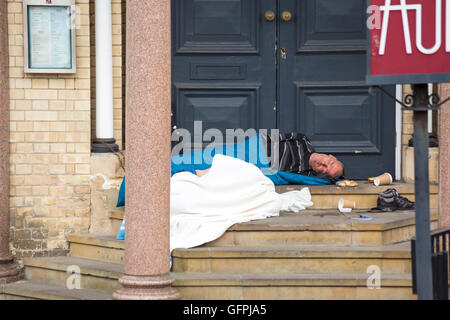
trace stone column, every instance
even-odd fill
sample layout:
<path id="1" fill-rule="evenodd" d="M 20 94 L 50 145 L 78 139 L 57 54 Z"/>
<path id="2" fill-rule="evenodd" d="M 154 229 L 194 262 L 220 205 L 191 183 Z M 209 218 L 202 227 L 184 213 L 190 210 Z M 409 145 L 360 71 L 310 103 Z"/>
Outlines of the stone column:
<path id="1" fill-rule="evenodd" d="M 450 227 L 450 102 L 448 102 L 442 106 L 439 112 L 439 130 L 438 134 L 439 138 L 439 216 L 439 223 L 440 227 Z M 450 96 L 450 84 L 442 84 L 441 87 L 440 94 L 442 101 Z"/>
<path id="2" fill-rule="evenodd" d="M 8 53 L 7 12 L 7 5 L 6 1 L 0 1 L 0 284 L 11 282 L 19 280 L 19 267 L 14 263 L 14 259 L 9 250 L 9 235 L 10 231 L 9 220 L 9 86 Z"/>
<path id="3" fill-rule="evenodd" d="M 125 264 L 124 275 L 119 281 L 123 288 L 113 294 L 113 299 L 137 299 L 141 300 L 180 299 L 178 291 L 170 285 L 175 281 L 170 276 L 170 193 L 171 81 L 171 23 L 170 0 L 127 0 L 126 35 L 126 62 L 126 137 L 127 141 L 126 170 L 126 209 Z"/>

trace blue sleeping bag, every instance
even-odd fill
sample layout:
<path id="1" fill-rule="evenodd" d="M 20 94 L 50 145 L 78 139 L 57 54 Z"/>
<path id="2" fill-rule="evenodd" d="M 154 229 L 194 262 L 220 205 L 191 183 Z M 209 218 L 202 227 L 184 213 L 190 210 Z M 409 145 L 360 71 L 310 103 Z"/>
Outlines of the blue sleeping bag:
<path id="1" fill-rule="evenodd" d="M 281 171 L 271 170 L 264 142 L 259 134 L 255 134 L 242 142 L 234 144 L 226 144 L 218 146 L 205 148 L 205 149 L 178 155 L 171 158 L 171 176 L 179 172 L 186 171 L 196 174 L 196 170 L 203 170 L 211 168 L 212 160 L 216 154 L 220 154 L 234 157 L 253 164 L 260 168 L 264 175 L 270 179 L 276 185 L 331 185 L 330 181 L 314 177 Z M 125 177 L 120 188 L 117 207 L 125 206 Z"/>

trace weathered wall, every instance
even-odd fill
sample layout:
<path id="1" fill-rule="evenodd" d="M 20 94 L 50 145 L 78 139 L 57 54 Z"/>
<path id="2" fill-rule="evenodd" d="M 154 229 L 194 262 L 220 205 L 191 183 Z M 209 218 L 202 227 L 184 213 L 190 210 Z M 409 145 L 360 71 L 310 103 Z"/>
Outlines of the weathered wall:
<path id="1" fill-rule="evenodd" d="M 440 191 L 439 200 L 439 211 L 440 217 L 439 221 L 440 227 L 450 227 L 450 104 L 449 102 L 442 106 L 439 112 L 439 124 L 440 152 L 439 159 L 440 163 L 439 172 L 440 178 L 439 193 Z M 440 89 L 440 94 L 443 100 L 450 97 L 450 84 L 443 84 Z"/>
<path id="2" fill-rule="evenodd" d="M 90 172 L 91 110 L 90 23 L 89 0 L 76 0 L 79 15 L 77 31 L 77 73 L 73 75 L 24 74 L 24 43 L 22 4 L 22 0 L 8 0 L 8 15 L 10 62 L 9 68 L 10 84 L 10 108 L 11 112 L 10 131 L 10 172 L 11 176 L 10 201 L 12 245 L 19 257 L 23 256 L 56 254 L 67 249 L 66 234 L 74 232 L 87 232 L 90 222 L 90 191 L 89 176 Z"/>
<path id="3" fill-rule="evenodd" d="M 403 181 L 410 183 L 414 183 L 414 148 L 408 146 L 409 140 L 413 138 L 414 128 L 413 115 L 413 111 L 404 110 L 402 113 L 403 114 L 402 123 L 402 133 L 401 131 L 402 139 L 402 177 Z M 439 154 L 439 148 L 429 148 L 429 171 L 430 183 L 436 184 L 439 180 L 439 176 L 438 172 L 439 164 L 438 158 Z M 407 95 L 412 94 L 412 90 L 410 85 L 403 85 L 403 98 Z"/>

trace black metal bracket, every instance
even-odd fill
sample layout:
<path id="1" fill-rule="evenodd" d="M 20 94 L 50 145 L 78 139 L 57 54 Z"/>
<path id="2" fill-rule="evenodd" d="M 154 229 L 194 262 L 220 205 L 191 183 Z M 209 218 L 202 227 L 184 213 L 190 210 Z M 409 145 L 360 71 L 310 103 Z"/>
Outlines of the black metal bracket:
<path id="1" fill-rule="evenodd" d="M 405 96 L 403 101 L 401 101 L 387 91 L 381 86 L 370 86 L 369 92 L 374 89 L 378 89 L 386 95 L 395 101 L 402 106 L 404 110 L 418 111 L 439 110 L 442 105 L 449 101 L 450 101 L 450 97 L 441 102 L 441 97 L 437 94 L 434 93 L 430 95 L 427 95 L 427 104 L 425 107 L 421 106 L 422 107 L 416 107 L 417 104 L 415 100 L 413 95 L 410 94 Z"/>

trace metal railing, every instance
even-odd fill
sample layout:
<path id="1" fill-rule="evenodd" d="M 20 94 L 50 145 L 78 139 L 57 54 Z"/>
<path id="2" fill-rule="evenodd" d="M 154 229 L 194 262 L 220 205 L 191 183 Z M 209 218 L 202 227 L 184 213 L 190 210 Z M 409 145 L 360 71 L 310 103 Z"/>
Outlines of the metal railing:
<path id="1" fill-rule="evenodd" d="M 434 300 L 449 300 L 449 263 L 450 241 L 450 228 L 433 231 L 430 235 L 431 239 L 432 267 L 433 281 L 433 296 Z M 417 283 L 416 260 L 416 239 L 414 236 L 411 240 L 412 273 L 413 293 L 417 295 Z"/>

